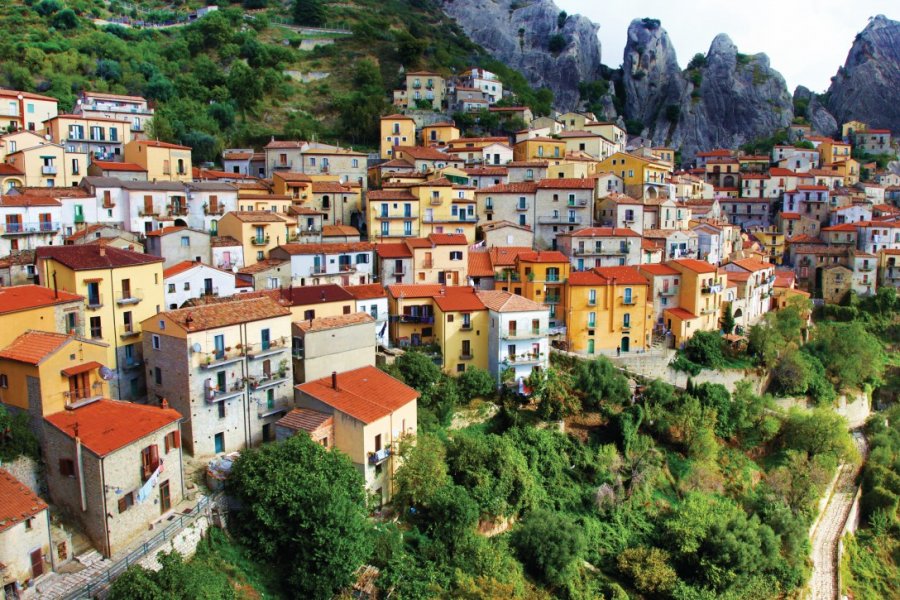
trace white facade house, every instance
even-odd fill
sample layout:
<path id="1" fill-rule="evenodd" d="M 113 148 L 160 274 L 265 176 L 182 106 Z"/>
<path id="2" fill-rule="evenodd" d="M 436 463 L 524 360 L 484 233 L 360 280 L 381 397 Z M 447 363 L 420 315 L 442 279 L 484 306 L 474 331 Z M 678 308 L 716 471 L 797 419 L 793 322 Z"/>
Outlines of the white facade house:
<path id="1" fill-rule="evenodd" d="M 758 322 L 764 314 L 771 309 L 775 278 L 775 265 L 752 258 L 733 261 L 722 266 L 727 272 L 727 279 L 730 286 L 735 283 L 737 292 L 733 301 L 732 310 L 736 324 L 746 329 Z"/>
<path id="2" fill-rule="evenodd" d="M 703 223 L 692 228 L 692 231 L 697 234 L 698 248 L 698 259 L 707 261 L 712 264 L 718 264 L 727 257 L 725 240 L 726 236 L 720 227 L 706 223 Z"/>
<path id="3" fill-rule="evenodd" d="M 38 196 L 33 197 L 26 195 L 0 195 L 0 255 L 7 256 L 13 251 L 31 250 L 48 245 L 60 245 L 62 241 L 62 230 L 61 223 L 62 209 L 60 201 L 54 198 Z"/>
<path id="4" fill-rule="evenodd" d="M 900 249 L 900 222 L 896 221 L 870 221 L 858 223 L 858 248 L 864 252 L 871 254 L 876 254 L 882 250 L 895 250 Z"/>
<path id="5" fill-rule="evenodd" d="M 858 251 L 854 251 L 851 256 L 852 268 L 853 273 L 851 281 L 851 288 L 858 296 L 866 296 L 875 295 L 877 288 L 877 279 L 876 275 L 878 262 L 878 257 L 873 254 Z"/>
<path id="6" fill-rule="evenodd" d="M 589 227 L 565 234 L 560 234 L 557 238 L 559 250 L 568 257 L 573 269 L 580 271 L 597 267 L 636 265 L 641 263 L 641 235 L 632 230 L 625 228 L 601 227 Z"/>
<path id="7" fill-rule="evenodd" d="M 367 242 L 355 242 L 351 243 L 317 244 L 285 244 L 271 250 L 269 254 L 269 259 L 289 260 L 291 265 L 291 279 L 301 285 L 315 285 L 335 283 L 342 285 L 363 285 L 373 282 L 375 244 Z"/>
<path id="8" fill-rule="evenodd" d="M 369 314 L 375 321 L 375 330 L 376 344 L 386 348 L 390 347 L 389 332 L 389 308 L 387 294 L 384 286 L 380 283 L 366 285 L 346 286 L 345 290 L 355 297 L 356 303 L 355 311 Z"/>
<path id="9" fill-rule="evenodd" d="M 488 334 L 488 368 L 499 384 L 505 369 L 513 369 L 514 381 L 520 382 L 528 378 L 534 368 L 546 369 L 549 365 L 549 308 L 521 296 L 502 291 L 477 291 L 477 295 L 489 312 L 490 324 Z"/>
<path id="10" fill-rule="evenodd" d="M 174 310 L 182 306 L 187 300 L 204 296 L 211 297 L 226 297 L 234 295 L 238 290 L 234 273 L 215 268 L 205 264 L 193 261 L 183 261 L 164 270 L 164 289 L 165 305 L 168 310 Z M 248 291 L 250 287 L 241 287 L 240 291 Z"/>
<path id="11" fill-rule="evenodd" d="M 500 166 L 505 165 L 513 160 L 513 150 L 509 145 L 502 143 L 494 142 L 481 148 L 483 165 Z"/>
<path id="12" fill-rule="evenodd" d="M 238 191 L 236 187 L 228 183 L 212 182 L 194 182 L 185 184 L 187 200 L 187 223 L 189 227 L 213 233 L 217 232 L 217 222 L 227 212 L 238 210 Z"/>

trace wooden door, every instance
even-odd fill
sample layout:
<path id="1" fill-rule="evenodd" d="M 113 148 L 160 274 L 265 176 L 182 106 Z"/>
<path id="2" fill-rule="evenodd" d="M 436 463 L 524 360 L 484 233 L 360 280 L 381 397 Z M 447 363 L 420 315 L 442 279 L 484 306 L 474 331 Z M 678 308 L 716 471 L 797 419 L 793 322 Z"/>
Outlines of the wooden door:
<path id="1" fill-rule="evenodd" d="M 165 513 L 171 509 L 171 500 L 169 482 L 168 480 L 160 483 L 160 506 L 161 514 Z"/>
<path id="2" fill-rule="evenodd" d="M 43 557 L 41 549 L 35 549 L 30 554 L 33 578 L 36 578 L 42 575 L 44 571 L 44 564 Z"/>

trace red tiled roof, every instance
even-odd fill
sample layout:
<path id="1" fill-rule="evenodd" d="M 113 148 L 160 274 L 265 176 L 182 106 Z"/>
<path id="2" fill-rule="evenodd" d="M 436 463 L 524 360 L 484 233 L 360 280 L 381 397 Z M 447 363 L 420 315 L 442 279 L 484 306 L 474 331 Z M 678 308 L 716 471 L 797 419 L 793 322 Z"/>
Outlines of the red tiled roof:
<path id="1" fill-rule="evenodd" d="M 460 311 L 464 312 L 481 310 L 485 309 L 484 305 L 476 294 L 474 289 L 470 287 L 447 287 L 442 289 L 442 292 L 434 296 L 434 301 L 441 310 L 445 312 L 450 311 Z"/>
<path id="2" fill-rule="evenodd" d="M 102 170 L 107 171 L 145 172 L 147 172 L 147 169 L 142 167 L 138 164 L 126 162 L 104 161 L 96 159 L 92 161 L 92 165 L 95 165 Z"/>
<path id="3" fill-rule="evenodd" d="M 535 182 L 513 182 L 515 183 L 500 184 L 483 188 L 477 190 L 477 194 L 491 194 L 489 193 L 500 194 L 506 193 L 515 194 L 529 194 L 534 193 L 539 185 Z"/>
<path id="4" fill-rule="evenodd" d="M 787 242 L 794 244 L 810 244 L 825 245 L 825 242 L 819 238 L 805 234 L 799 234 L 787 239 Z"/>
<path id="5" fill-rule="evenodd" d="M 160 148 L 172 149 L 185 150 L 191 150 L 191 147 L 170 143 L 164 142 L 156 140 L 135 140 L 131 142 L 137 145 L 153 147 Z"/>
<path id="6" fill-rule="evenodd" d="M 771 268 L 772 268 L 776 265 L 753 258 L 748 258 L 731 261 L 733 264 L 750 272 L 754 272 Z"/>
<path id="7" fill-rule="evenodd" d="M 345 286 L 344 290 L 351 294 L 355 298 L 358 300 L 365 300 L 386 297 L 386 291 L 383 285 L 379 283 L 372 283 L 374 284 L 369 284 L 350 286 Z"/>
<path id="8" fill-rule="evenodd" d="M 0 176 L 22 176 L 25 174 L 19 170 L 13 165 L 6 163 L 0 163 Z"/>
<path id="9" fill-rule="evenodd" d="M 534 250 L 530 247 L 517 246 L 519 247 L 491 247 L 489 251 L 491 256 L 492 263 L 495 267 L 514 266 L 518 255 L 525 253 L 529 253 Z"/>
<path id="10" fill-rule="evenodd" d="M 26 486 L 4 469 L 0 468 L 0 533 L 32 517 L 47 508 L 47 504 Z"/>
<path id="11" fill-rule="evenodd" d="M 55 291 L 51 288 L 35 285 L 20 285 L 22 286 L 0 287 L 0 314 L 70 302 L 83 301 L 84 297 L 64 291 Z"/>
<path id="12" fill-rule="evenodd" d="M 523 252 L 518 254 L 518 259 L 520 262 L 535 263 L 564 263 L 568 262 L 568 258 L 565 255 L 558 251 L 542 250 L 544 251 L 528 252 Z"/>
<path id="13" fill-rule="evenodd" d="M 276 422 L 276 426 L 284 427 L 294 430 L 302 430 L 311 433 L 324 426 L 333 424 L 333 418 L 331 415 L 310 409 L 302 408 L 294 408 L 283 417 Z"/>
<path id="14" fill-rule="evenodd" d="M 639 270 L 644 271 L 656 276 L 675 276 L 680 275 L 680 272 L 664 264 L 647 264 L 639 266 Z"/>
<path id="15" fill-rule="evenodd" d="M 412 118 L 398 113 L 393 114 L 381 117 L 381 120 L 406 120 L 415 121 Z"/>
<path id="16" fill-rule="evenodd" d="M 717 268 L 713 265 L 707 262 L 695 259 L 678 259 L 667 262 L 669 265 L 676 264 L 698 273 L 715 273 Z"/>
<path id="17" fill-rule="evenodd" d="M 168 311 L 161 314 L 180 326 L 186 331 L 191 332 L 208 330 L 243 323 L 291 315 L 291 311 L 268 297 L 249 297 L 241 294 L 234 301 L 213 303 Z"/>
<path id="18" fill-rule="evenodd" d="M 471 277 L 490 277 L 495 275 L 491 261 L 490 252 L 486 251 L 473 251 L 468 253 L 468 275 Z"/>
<path id="19" fill-rule="evenodd" d="M 372 190 L 367 193 L 367 199 L 370 203 L 372 201 L 387 200 L 416 201 L 419 199 L 406 189 L 400 188 L 391 188 L 393 189 L 376 190 Z"/>
<path id="20" fill-rule="evenodd" d="M 472 176 L 482 176 L 507 175 L 509 170 L 505 167 L 499 166 L 501 167 L 488 167 L 468 168 L 464 169 L 467 175 Z"/>
<path id="21" fill-rule="evenodd" d="M 323 225 L 322 230 L 322 237 L 323 237 L 360 236 L 359 230 L 354 227 L 347 225 Z"/>
<path id="22" fill-rule="evenodd" d="M 67 410 L 46 416 L 44 420 L 71 438 L 77 435 L 83 446 L 99 457 L 108 455 L 182 419 L 182 415 L 175 410 L 115 400 L 102 399 L 71 410 Z"/>
<path id="23" fill-rule="evenodd" d="M 432 242 L 435 246 L 448 245 L 467 245 L 467 240 L 464 234 L 455 234 L 433 233 L 428 236 L 428 240 Z"/>
<path id="24" fill-rule="evenodd" d="M 677 308 L 664 309 L 664 312 L 682 320 L 692 320 L 698 318 L 697 316 L 690 312 L 685 309 L 679 307 Z"/>
<path id="25" fill-rule="evenodd" d="M 2 88 L 0 91 L 0 97 L 15 97 L 20 95 L 25 98 L 48 101 L 55 103 L 59 102 L 56 98 L 23 91 Z"/>
<path id="26" fill-rule="evenodd" d="M 345 186 L 335 181 L 312 181 L 312 193 L 327 193 L 340 194 L 353 193 L 354 191 L 351 187 Z"/>
<path id="27" fill-rule="evenodd" d="M 362 312 L 345 314 L 334 316 L 313 318 L 295 322 L 295 325 L 301 330 L 305 332 L 314 332 L 328 330 L 351 325 L 355 325 L 367 323 L 374 323 L 375 321 L 368 313 Z"/>
<path id="28" fill-rule="evenodd" d="M 406 146 L 396 146 L 394 152 L 395 156 L 399 152 L 406 154 L 416 160 L 454 161 L 458 161 L 460 159 L 430 147 Z"/>
<path id="29" fill-rule="evenodd" d="M 649 282 L 639 271 L 636 267 L 624 266 L 614 266 L 610 267 L 596 267 L 592 270 L 610 281 L 615 280 L 615 284 L 638 285 L 647 285 Z"/>
<path id="30" fill-rule="evenodd" d="M 497 312 L 518 312 L 547 311 L 548 309 L 543 305 L 519 295 L 499 290 L 493 290 L 491 291 L 478 291 L 477 295 L 486 307 Z"/>
<path id="31" fill-rule="evenodd" d="M 390 296 L 396 299 L 401 297 L 408 298 L 429 298 L 434 296 L 440 294 L 444 286 L 440 284 L 394 284 L 386 287 Z"/>
<path id="32" fill-rule="evenodd" d="M 781 217 L 782 219 L 793 220 L 798 220 L 802 217 L 799 213 L 789 212 L 783 212 L 781 213 Z"/>
<path id="33" fill-rule="evenodd" d="M 597 286 L 606 285 L 610 282 L 597 273 L 592 270 L 589 271 L 582 271 L 572 272 L 569 277 L 568 282 L 571 285 L 593 285 Z"/>
<path id="34" fill-rule="evenodd" d="M 55 198 L 43 196 L 34 196 L 27 194 L 17 194 L 15 195 L 0 195 L 0 206 L 5 207 L 25 207 L 36 206 L 57 207 L 61 206 L 61 202 Z"/>
<path id="35" fill-rule="evenodd" d="M 29 364 L 37 365 L 50 355 L 55 352 L 70 339 L 69 335 L 52 332 L 29 330 L 15 338 L 8 346 L 0 350 L 0 358 Z"/>
<path id="36" fill-rule="evenodd" d="M 73 245 L 69 246 L 44 246 L 37 249 L 36 258 L 41 259 L 51 259 L 73 270 L 91 270 L 133 266 L 164 262 L 164 258 L 111 247 L 106 247 L 87 245 Z"/>
<path id="37" fill-rule="evenodd" d="M 412 254 L 408 246 L 401 242 L 399 243 L 380 243 L 375 245 L 375 250 L 379 257 L 383 259 L 386 258 L 411 258 Z"/>
<path id="38" fill-rule="evenodd" d="M 146 233 L 147 236 L 153 237 L 157 237 L 174 233 L 187 229 L 187 226 L 167 226 L 162 228 L 151 231 Z"/>
<path id="39" fill-rule="evenodd" d="M 586 189 L 593 190 L 596 184 L 594 180 L 587 178 L 583 179 L 577 178 L 559 178 L 555 179 L 546 179 L 542 180 L 537 184 L 539 189 Z"/>
<path id="40" fill-rule="evenodd" d="M 337 374 L 337 389 L 332 388 L 332 375 L 296 386 L 298 390 L 327 405 L 364 423 L 368 424 L 388 415 L 418 398 L 420 393 L 373 366 L 366 366 L 361 368 Z"/>
<path id="41" fill-rule="evenodd" d="M 828 227 L 822 228 L 821 232 L 822 231 L 856 232 L 857 228 L 855 223 L 844 223 L 840 224 L 834 225 Z"/>

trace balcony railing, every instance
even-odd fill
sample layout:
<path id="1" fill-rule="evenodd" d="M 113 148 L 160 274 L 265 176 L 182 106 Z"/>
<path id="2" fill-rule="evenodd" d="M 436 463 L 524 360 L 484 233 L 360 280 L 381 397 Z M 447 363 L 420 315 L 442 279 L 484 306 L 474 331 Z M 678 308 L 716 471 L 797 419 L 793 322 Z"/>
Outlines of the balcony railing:
<path id="1" fill-rule="evenodd" d="M 623 295 L 622 299 L 622 303 L 625 305 L 635 305 L 637 302 L 637 297 L 634 296 L 630 297 L 624 297 Z"/>
<path id="2" fill-rule="evenodd" d="M 251 359 L 257 359 L 262 358 L 283 352 L 289 350 L 289 338 L 282 337 L 274 339 L 266 343 L 250 344 L 245 347 L 246 354 Z"/>
<path id="3" fill-rule="evenodd" d="M 258 406 L 257 413 L 259 418 L 265 417 L 282 412 L 286 412 L 294 407 L 292 398 L 281 398 L 279 399 L 275 399 L 271 405 L 264 401 L 260 402 Z"/>
<path id="4" fill-rule="evenodd" d="M 658 296 L 667 297 L 674 296 L 678 294 L 678 290 L 675 288 L 669 288 L 671 289 L 667 289 L 659 290 L 657 294 Z"/>
<path id="5" fill-rule="evenodd" d="M 120 339 L 127 339 L 139 336 L 141 334 L 141 330 L 139 326 L 133 326 L 124 328 L 119 334 Z"/>
<path id="6" fill-rule="evenodd" d="M 587 247 L 583 248 L 577 248 L 574 253 L 577 255 L 620 255 L 627 254 L 630 249 L 630 244 L 626 246 L 600 247 L 596 246 L 592 248 Z"/>
<path id="7" fill-rule="evenodd" d="M 573 216 L 560 215 L 556 216 L 540 216 L 537 221 L 542 224 L 567 224 L 580 225 L 583 220 L 581 216 Z"/>
<path id="8" fill-rule="evenodd" d="M 701 293 L 706 294 L 716 294 L 721 292 L 722 288 L 721 284 L 717 284 L 710 286 L 705 286 L 701 288 Z"/>
<path id="9" fill-rule="evenodd" d="M 139 211 L 139 216 L 146 217 L 153 217 L 158 216 L 158 210 L 154 207 L 146 207 Z"/>
<path id="10" fill-rule="evenodd" d="M 261 237 L 255 236 L 251 238 L 251 245 L 262 246 L 269 244 L 270 240 L 270 236 L 266 235 L 265 237 Z"/>
<path id="11" fill-rule="evenodd" d="M 404 324 L 434 324 L 434 315 L 391 315 L 389 321 Z"/>
<path id="12" fill-rule="evenodd" d="M 174 206 L 170 205 L 166 207 L 169 216 L 185 216 L 188 214 L 188 210 L 186 206 Z"/>
<path id="13" fill-rule="evenodd" d="M 525 354 L 515 355 L 508 355 L 504 361 L 506 366 L 519 364 L 523 365 L 530 364 L 539 364 L 542 360 L 542 354 L 526 353 Z"/>
<path id="14" fill-rule="evenodd" d="M 224 389 L 221 389 L 217 386 L 208 387 L 206 397 L 209 402 L 216 402 L 241 393 L 245 389 L 245 384 L 243 380 L 238 379 L 229 384 L 226 385 Z"/>
<path id="15" fill-rule="evenodd" d="M 314 265 L 310 267 L 310 275 L 322 275 L 326 274 L 327 270 L 326 265 Z"/>
<path id="16" fill-rule="evenodd" d="M 526 211 L 530 208 L 527 202 L 525 203 L 518 203 L 516 206 L 516 210 L 519 211 Z"/>
<path id="17" fill-rule="evenodd" d="M 567 201 L 567 206 L 571 207 L 582 206 L 582 207 L 587 205 L 587 200 L 585 199 L 581 199 L 575 200 L 571 199 Z"/>
<path id="18" fill-rule="evenodd" d="M 204 205 L 204 215 L 223 215 L 225 211 L 224 206 L 219 206 L 209 207 L 208 205 Z"/>
<path id="19" fill-rule="evenodd" d="M 277 170 L 288 169 L 288 170 L 292 168 L 293 161 L 287 161 L 285 162 L 278 162 L 273 165 L 273 168 Z"/>
<path id="20" fill-rule="evenodd" d="M 230 348 L 219 351 L 207 352 L 201 357 L 201 368 L 206 369 L 210 369 L 234 362 L 242 360 L 244 356 L 243 349 L 239 348 L 233 349 Z"/>
<path id="21" fill-rule="evenodd" d="M 460 330 L 463 331 L 470 331 L 474 328 L 471 322 L 465 323 L 465 322 L 460 325 Z"/>
<path id="22" fill-rule="evenodd" d="M 130 290 L 124 290 L 116 294 L 116 303 L 120 305 L 136 304 L 142 301 L 143 297 L 143 291 L 140 289 L 134 289 Z"/>
<path id="23" fill-rule="evenodd" d="M 267 374 L 257 377 L 251 377 L 249 383 L 250 389 L 253 391 L 259 391 L 287 382 L 287 371 L 279 372 Z"/>
<path id="24" fill-rule="evenodd" d="M 530 329 L 520 330 L 507 330 L 501 332 L 501 338 L 513 340 L 522 339 L 531 339 L 545 336 L 549 334 L 549 330 L 544 328 L 535 329 L 531 328 Z"/>
<path id="25" fill-rule="evenodd" d="M 557 295 L 549 295 L 544 297 L 544 304 L 559 304 L 561 300 L 561 296 Z"/>
<path id="26" fill-rule="evenodd" d="M 57 167 L 54 165 L 42 165 L 41 171 L 43 175 L 56 175 L 58 171 Z"/>
<path id="27" fill-rule="evenodd" d="M 368 456 L 368 461 L 370 465 L 374 466 L 382 463 L 386 461 L 391 455 L 391 451 L 390 447 L 386 447 L 374 452 L 370 452 Z"/>
<path id="28" fill-rule="evenodd" d="M 464 352 L 460 353 L 459 358 L 459 360 L 463 360 L 466 361 L 471 360 L 473 359 L 473 355 L 470 350 L 468 353 Z"/>
<path id="29" fill-rule="evenodd" d="M 88 295 L 86 302 L 87 309 L 94 310 L 98 309 L 102 307 L 104 303 L 102 294 L 97 294 L 92 296 Z"/>
<path id="30" fill-rule="evenodd" d="M 5 235 L 27 235 L 37 233 L 52 233 L 60 230 L 60 223 L 57 221 L 40 221 L 38 222 L 14 222 L 0 223 L 0 231 Z"/>
<path id="31" fill-rule="evenodd" d="M 860 266 L 859 271 L 864 272 L 870 272 L 874 270 L 874 266 L 870 265 L 864 265 Z"/>

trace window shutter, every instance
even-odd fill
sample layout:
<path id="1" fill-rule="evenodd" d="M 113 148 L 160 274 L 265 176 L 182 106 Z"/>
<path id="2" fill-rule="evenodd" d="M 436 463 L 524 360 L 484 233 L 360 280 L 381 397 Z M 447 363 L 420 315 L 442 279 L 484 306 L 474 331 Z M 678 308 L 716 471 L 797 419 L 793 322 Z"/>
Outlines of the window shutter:
<path id="1" fill-rule="evenodd" d="M 118 511 L 120 514 L 124 512 L 127 508 L 126 499 L 123 497 L 118 500 Z"/>
<path id="2" fill-rule="evenodd" d="M 172 434 L 173 438 L 173 448 L 180 448 L 180 431 L 175 430 Z"/>
<path id="3" fill-rule="evenodd" d="M 171 434 L 166 434 L 165 438 L 164 439 L 164 443 L 165 453 L 168 453 L 170 450 L 170 446 Z"/>

